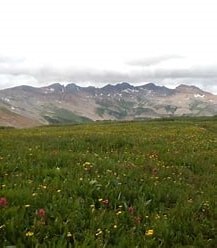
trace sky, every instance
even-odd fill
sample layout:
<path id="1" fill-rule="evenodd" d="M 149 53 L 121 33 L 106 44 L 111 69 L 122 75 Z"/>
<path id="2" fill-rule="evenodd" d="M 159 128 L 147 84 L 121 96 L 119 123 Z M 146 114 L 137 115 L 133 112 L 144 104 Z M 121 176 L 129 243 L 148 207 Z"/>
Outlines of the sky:
<path id="1" fill-rule="evenodd" d="M 181 84 L 195 85 L 203 89 L 217 94 L 217 0 L 212 0 L 0 0 L 0 89 L 21 85 L 43 86 L 58 82 L 64 84 L 72 82 L 82 86 L 91 85 L 99 87 L 109 83 L 128 82 L 135 85 L 140 85 L 150 82 L 173 88 Z"/>

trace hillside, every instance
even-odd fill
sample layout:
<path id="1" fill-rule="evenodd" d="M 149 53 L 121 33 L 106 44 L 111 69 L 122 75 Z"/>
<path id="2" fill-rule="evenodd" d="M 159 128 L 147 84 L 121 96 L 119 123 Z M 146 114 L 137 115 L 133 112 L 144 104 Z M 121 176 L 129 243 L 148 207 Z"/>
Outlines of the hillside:
<path id="1" fill-rule="evenodd" d="M 58 84 L 54 84 L 47 87 L 37 88 L 26 86 L 21 86 L 0 91 L 0 108 L 7 111 L 7 122 L 2 116 L 0 119 L 0 125 L 6 125 L 18 127 L 23 127 L 39 125 L 43 125 L 57 123 L 80 123 L 99 120 L 131 120 L 151 118 L 158 118 L 176 116 L 210 116 L 217 115 L 217 96 L 202 90 L 194 86 L 181 85 L 174 89 L 158 86 L 152 83 L 141 86 L 133 86 L 127 83 L 121 83 L 116 85 L 107 85 L 101 88 L 89 87 L 80 87 L 74 84 L 69 84 L 65 86 Z"/>

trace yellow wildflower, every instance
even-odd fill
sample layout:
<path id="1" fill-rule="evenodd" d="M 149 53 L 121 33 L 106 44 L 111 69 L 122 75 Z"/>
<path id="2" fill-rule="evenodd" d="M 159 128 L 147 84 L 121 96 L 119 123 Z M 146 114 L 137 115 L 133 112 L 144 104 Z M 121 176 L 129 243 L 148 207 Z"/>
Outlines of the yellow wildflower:
<path id="1" fill-rule="evenodd" d="M 27 233 L 26 231 L 26 236 L 29 237 L 33 236 L 34 234 L 34 232 L 28 231 Z"/>
<path id="2" fill-rule="evenodd" d="M 152 229 L 150 229 L 146 231 L 145 234 L 147 236 L 152 236 L 154 234 L 154 230 Z"/>

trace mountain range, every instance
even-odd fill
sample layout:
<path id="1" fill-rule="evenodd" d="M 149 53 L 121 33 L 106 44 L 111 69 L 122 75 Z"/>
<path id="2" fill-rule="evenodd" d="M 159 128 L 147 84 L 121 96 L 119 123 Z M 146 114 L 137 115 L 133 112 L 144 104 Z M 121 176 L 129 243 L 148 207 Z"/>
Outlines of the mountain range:
<path id="1" fill-rule="evenodd" d="M 81 87 L 73 83 L 71 83 L 65 86 L 57 83 L 45 87 L 37 88 L 29 86 L 19 86 L 12 88 L 0 90 L 0 126 L 8 126 L 20 128 L 41 125 L 64 123 L 81 123 L 90 121 L 105 120 L 132 120 L 152 118 L 161 118 L 177 116 L 212 116 L 217 115 L 217 96 L 193 86 L 184 85 L 180 85 L 174 89 L 170 89 L 166 87 L 157 85 L 150 83 L 140 86 L 134 86 L 124 82 L 114 85 L 107 85 L 101 88 L 97 88 L 92 86 L 86 87 Z"/>

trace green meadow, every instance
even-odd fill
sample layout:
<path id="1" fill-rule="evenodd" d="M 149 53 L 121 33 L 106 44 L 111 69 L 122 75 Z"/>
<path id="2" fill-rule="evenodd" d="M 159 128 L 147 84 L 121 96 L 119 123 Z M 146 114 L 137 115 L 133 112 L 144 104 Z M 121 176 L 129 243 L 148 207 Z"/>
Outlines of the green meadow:
<path id="1" fill-rule="evenodd" d="M 41 127 L 30 129 L 17 130 L 13 129 L 0 129 L 0 247 L 109 247 L 139 247 L 143 248 L 156 247 L 199 247 L 204 248 L 217 247 L 217 121 L 214 117 L 205 119 L 184 119 L 149 121 L 97 123 L 74 125 Z"/>

